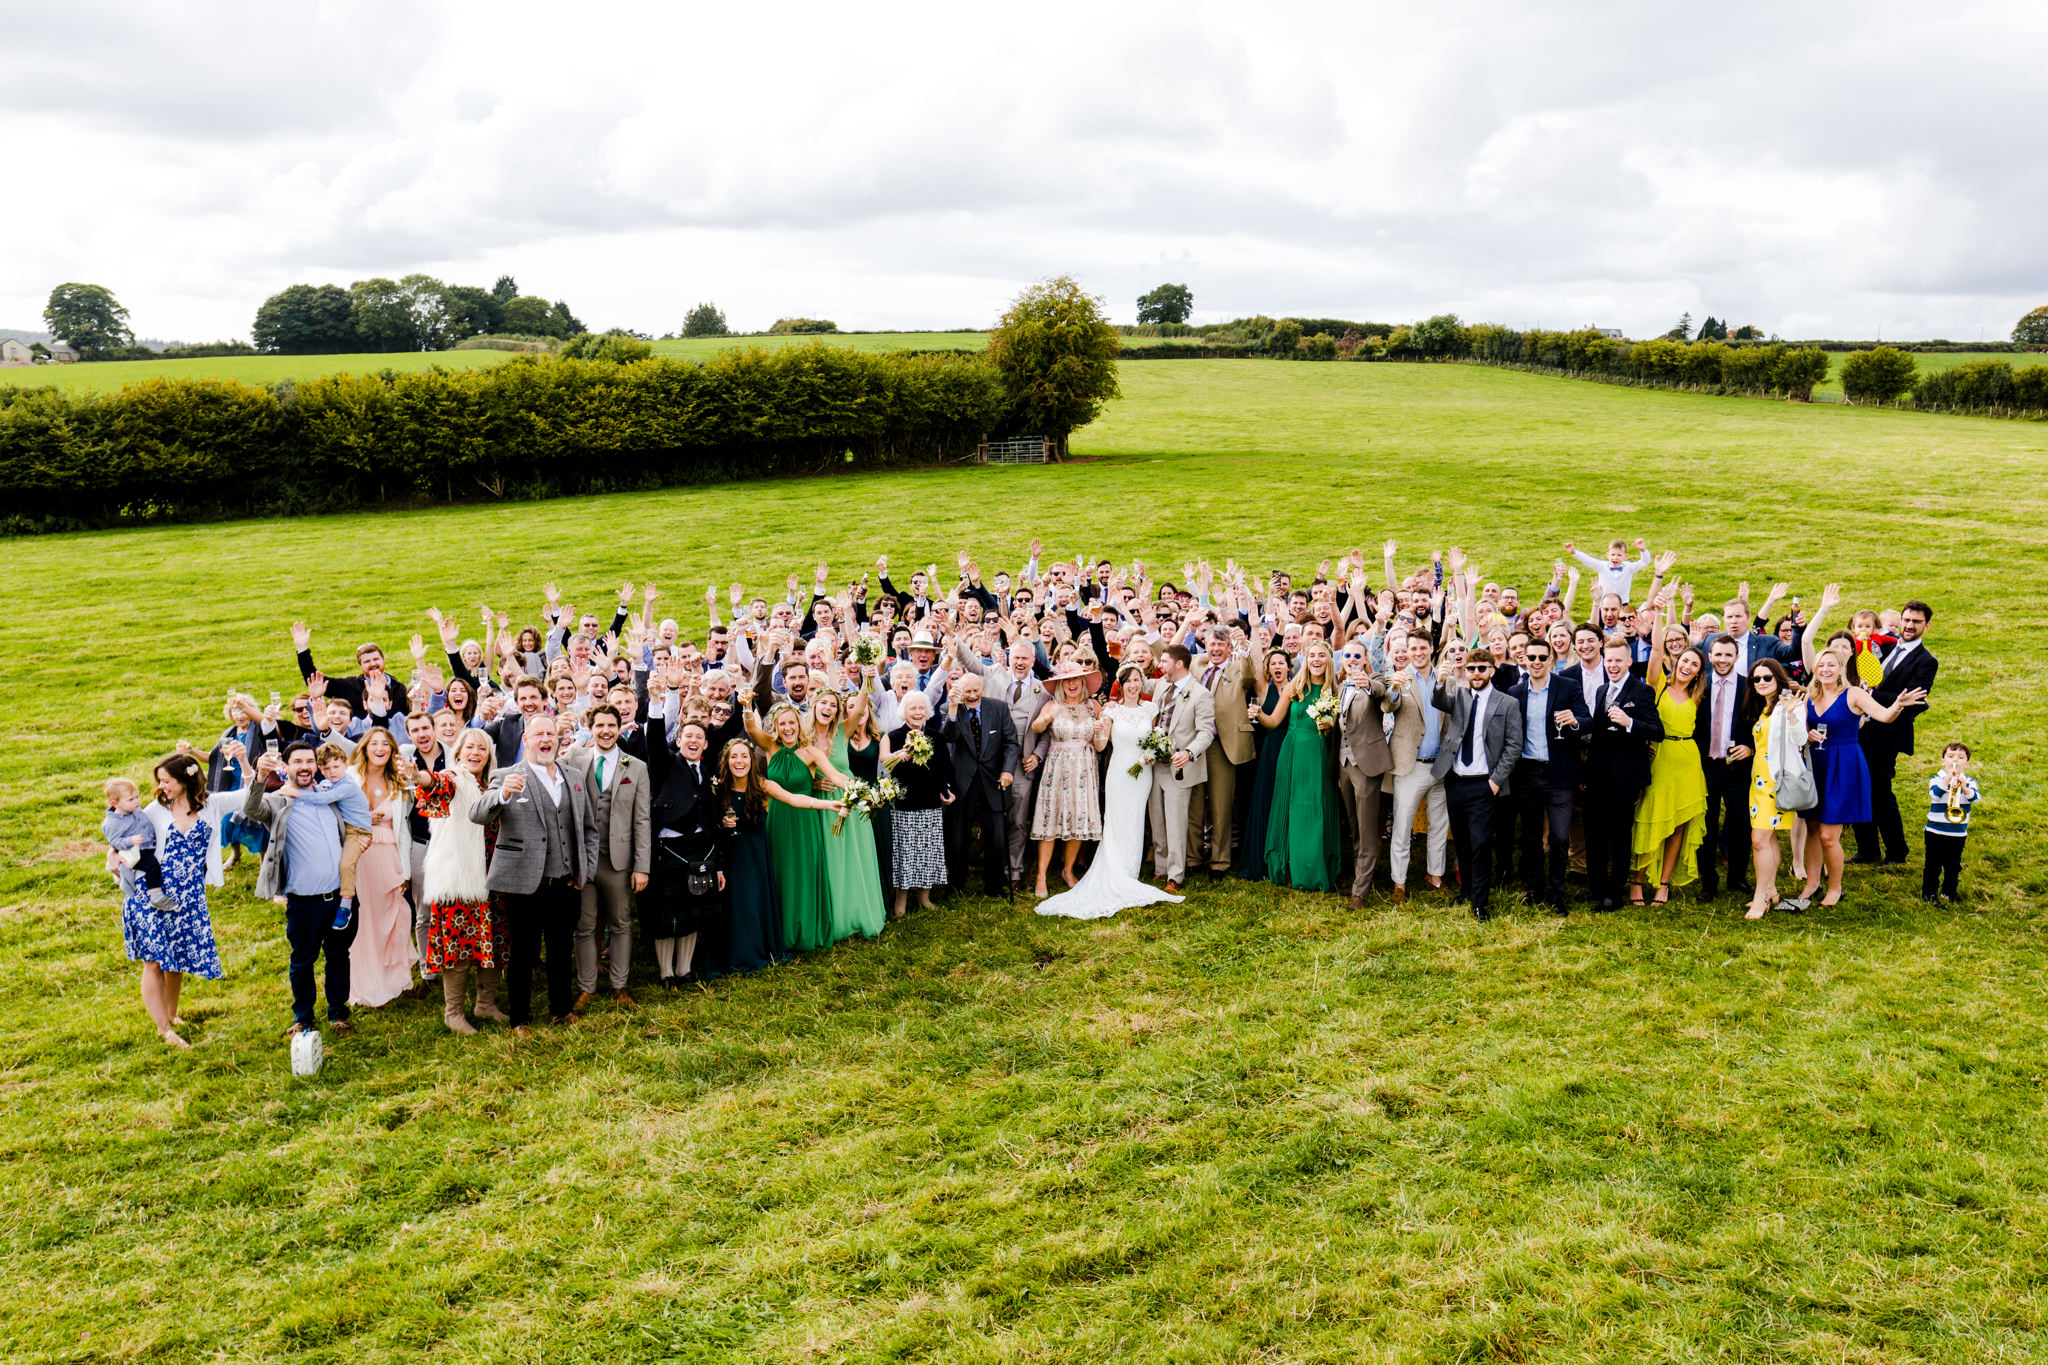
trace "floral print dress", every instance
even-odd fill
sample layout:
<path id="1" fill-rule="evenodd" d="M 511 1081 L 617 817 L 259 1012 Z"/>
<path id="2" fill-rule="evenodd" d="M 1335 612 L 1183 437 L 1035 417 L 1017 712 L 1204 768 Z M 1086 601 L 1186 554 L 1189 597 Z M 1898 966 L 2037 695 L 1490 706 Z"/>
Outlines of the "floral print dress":
<path id="1" fill-rule="evenodd" d="M 223 974 L 211 924 L 205 885 L 210 827 L 203 819 L 181 833 L 173 823 L 168 827 L 159 847 L 163 889 L 178 903 L 174 910 L 160 912 L 150 904 L 148 889 L 137 876 L 122 906 L 122 929 L 128 959 L 155 964 L 164 970 L 217 981 Z"/>
<path id="2" fill-rule="evenodd" d="M 457 899 L 430 904 L 424 970 L 435 973 L 469 964 L 487 969 L 503 967 L 509 960 L 507 933 L 499 897 L 493 895 L 481 900 Z M 456 787 L 448 773 L 421 772 L 414 796 L 414 811 L 431 820 L 447 818 Z M 494 848 L 498 826 L 495 820 L 484 826 L 487 857 Z"/>

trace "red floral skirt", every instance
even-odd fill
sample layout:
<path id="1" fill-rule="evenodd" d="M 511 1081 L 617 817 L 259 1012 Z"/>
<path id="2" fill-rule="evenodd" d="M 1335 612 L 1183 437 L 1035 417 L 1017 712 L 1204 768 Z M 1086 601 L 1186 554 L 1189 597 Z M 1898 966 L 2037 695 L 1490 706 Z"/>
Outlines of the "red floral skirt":
<path id="1" fill-rule="evenodd" d="M 425 960 L 426 969 L 434 973 L 471 963 L 482 968 L 501 968 L 508 962 L 508 942 L 502 908 L 496 895 L 482 901 L 458 900 L 430 905 Z"/>

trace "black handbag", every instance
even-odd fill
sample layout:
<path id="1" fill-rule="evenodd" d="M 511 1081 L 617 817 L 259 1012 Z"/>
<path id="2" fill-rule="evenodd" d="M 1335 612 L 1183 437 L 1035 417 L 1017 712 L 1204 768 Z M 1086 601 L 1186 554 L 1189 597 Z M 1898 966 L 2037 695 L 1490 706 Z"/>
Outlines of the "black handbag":
<path id="1" fill-rule="evenodd" d="M 685 840 L 679 837 L 661 840 L 661 851 L 669 873 L 681 877 L 688 893 L 692 898 L 715 895 L 718 891 L 718 858 L 715 846 L 701 857 L 691 857 L 683 847 Z"/>

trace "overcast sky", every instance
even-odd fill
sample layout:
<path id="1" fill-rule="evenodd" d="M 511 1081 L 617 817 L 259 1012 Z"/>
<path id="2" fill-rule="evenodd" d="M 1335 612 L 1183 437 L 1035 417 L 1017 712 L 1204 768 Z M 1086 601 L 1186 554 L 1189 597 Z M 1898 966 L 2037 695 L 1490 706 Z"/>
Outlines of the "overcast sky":
<path id="1" fill-rule="evenodd" d="M 1256 312 L 1402 321 L 1441 311 L 1521 326 L 1612 325 L 1642 336 L 1708 313 L 1794 337 L 2003 338 L 2022 311 L 2048 301 L 2047 4 L 1400 4 L 659 5 L 272 3 L 51 4 L 10 9 L 0 71 L 9 169 L 0 326 L 37 328 L 50 287 L 67 279 L 107 284 L 128 307 L 139 335 L 190 340 L 248 336 L 256 305 L 283 286 L 423 272 L 485 286 L 502 272 L 598 326 L 669 332 L 697 300 L 715 300 L 738 330 L 797 313 L 860 328 L 986 326 L 1029 280 L 1070 271 L 1128 322 L 1138 293 L 1166 280 L 1190 285 L 1201 322 Z"/>

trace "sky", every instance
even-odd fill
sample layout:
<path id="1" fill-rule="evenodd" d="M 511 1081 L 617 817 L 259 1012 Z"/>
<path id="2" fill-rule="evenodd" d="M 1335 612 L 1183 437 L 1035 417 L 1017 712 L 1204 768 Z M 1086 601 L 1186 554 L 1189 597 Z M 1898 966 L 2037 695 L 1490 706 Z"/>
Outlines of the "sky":
<path id="1" fill-rule="evenodd" d="M 0 64 L 9 152 L 9 229 L 0 248 L 0 327 L 37 328 L 51 287 L 70 280 L 105 284 L 128 307 L 137 335 L 192 341 L 245 337 L 261 300 L 287 286 L 416 273 L 487 286 L 502 273 L 601 328 L 670 333 L 699 300 L 718 303 L 736 330 L 761 330 L 781 316 L 827 317 L 848 329 L 987 327 L 1032 280 L 1070 273 L 1127 323 L 1139 294 L 1165 281 L 1189 285 L 1199 322 L 1257 313 L 1402 322 L 1441 312 L 1522 327 L 1611 326 L 1641 337 L 1708 314 L 1793 338 L 1998 339 L 2048 295 L 2048 161 L 2035 148 L 2048 120 L 2048 4 L 1641 3 L 828 5 L 427 3 L 190 3 L 67 3 L 10 10 Z"/>

